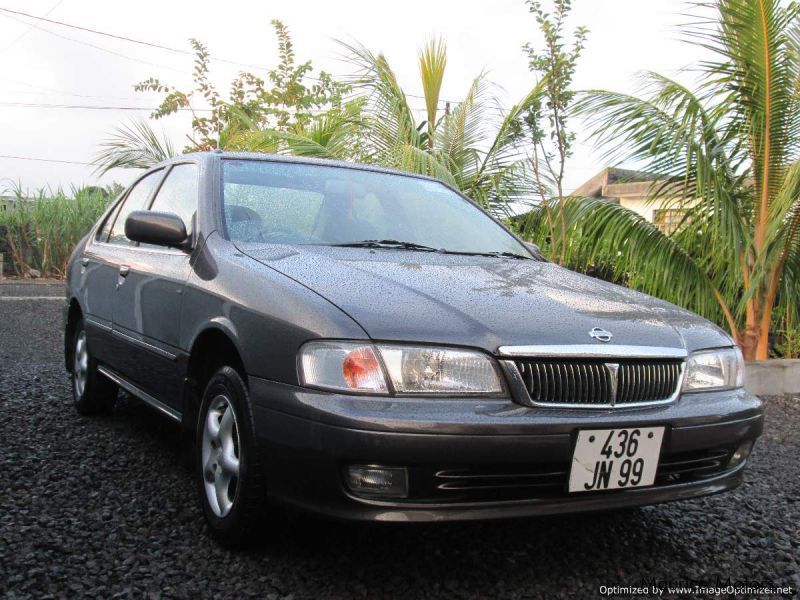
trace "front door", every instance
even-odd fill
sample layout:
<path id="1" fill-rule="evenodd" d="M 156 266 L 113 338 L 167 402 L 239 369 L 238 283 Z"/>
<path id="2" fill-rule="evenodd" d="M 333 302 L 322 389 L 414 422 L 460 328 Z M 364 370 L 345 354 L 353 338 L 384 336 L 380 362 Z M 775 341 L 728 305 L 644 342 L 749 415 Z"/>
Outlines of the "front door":
<path id="1" fill-rule="evenodd" d="M 91 352 L 99 361 L 117 369 L 117 358 L 120 347 L 112 332 L 114 303 L 118 282 L 120 265 L 128 260 L 128 251 L 132 246 L 124 235 L 124 220 L 131 211 L 146 207 L 164 173 L 163 169 L 145 175 L 131 186 L 123 199 L 114 210 L 110 211 L 103 224 L 89 243 L 80 259 L 80 276 L 83 280 L 81 287 L 84 291 L 81 303 L 84 309 L 85 319 Z"/>
<path id="2" fill-rule="evenodd" d="M 128 262 L 120 265 L 113 311 L 113 327 L 115 336 L 128 347 L 122 358 L 124 364 L 121 369 L 134 384 L 174 409 L 180 411 L 183 374 L 180 370 L 182 350 L 179 346 L 182 296 L 190 270 L 190 253 L 183 250 L 142 244 L 130 249 Z M 193 235 L 193 223 L 197 205 L 198 175 L 196 165 L 188 163 L 173 166 L 158 190 L 149 210 L 174 213 L 183 219 L 191 239 Z"/>

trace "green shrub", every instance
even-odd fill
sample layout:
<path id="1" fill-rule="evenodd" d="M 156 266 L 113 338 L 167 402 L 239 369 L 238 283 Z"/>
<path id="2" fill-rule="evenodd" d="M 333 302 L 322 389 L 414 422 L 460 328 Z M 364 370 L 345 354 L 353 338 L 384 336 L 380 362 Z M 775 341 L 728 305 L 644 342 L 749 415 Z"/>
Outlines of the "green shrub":
<path id="1" fill-rule="evenodd" d="M 104 188 L 96 187 L 73 188 L 71 197 L 67 197 L 61 189 L 49 195 L 41 190 L 32 198 L 26 197 L 19 187 L 11 191 L 16 199 L 8 205 L 5 211 L 0 212 L 0 229 L 3 233 L 7 256 L 10 260 L 17 275 L 24 276 L 32 270 L 38 271 L 41 277 L 64 278 L 67 262 L 74 246 L 89 230 L 118 192 L 118 186 Z"/>
<path id="2" fill-rule="evenodd" d="M 777 332 L 778 338 L 775 342 L 773 348 L 773 357 L 778 358 L 793 359 L 800 358 L 800 328 L 794 328 L 784 329 Z"/>

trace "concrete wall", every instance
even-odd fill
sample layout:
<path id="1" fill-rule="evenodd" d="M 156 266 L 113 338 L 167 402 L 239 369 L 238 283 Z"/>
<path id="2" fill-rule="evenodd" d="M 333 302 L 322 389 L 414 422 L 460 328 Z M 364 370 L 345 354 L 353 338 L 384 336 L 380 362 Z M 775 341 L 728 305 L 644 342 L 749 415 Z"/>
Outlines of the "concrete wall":
<path id="1" fill-rule="evenodd" d="M 766 396 L 795 395 L 800 394 L 800 359 L 775 359 L 771 360 L 747 362 L 745 372 L 745 388 L 753 394 Z"/>
<path id="2" fill-rule="evenodd" d="M 619 200 L 620 205 L 639 214 L 640 215 L 650 222 L 654 222 L 654 211 L 660 208 L 661 204 L 658 202 L 648 201 L 648 198 L 644 197 L 621 197 Z"/>
<path id="3" fill-rule="evenodd" d="M 655 211 L 666 208 L 678 208 L 679 204 L 677 201 L 675 202 L 666 203 L 662 200 L 654 200 L 646 196 L 636 197 L 638 196 L 619 196 L 619 203 L 623 206 L 641 215 L 649 222 L 654 222 Z"/>

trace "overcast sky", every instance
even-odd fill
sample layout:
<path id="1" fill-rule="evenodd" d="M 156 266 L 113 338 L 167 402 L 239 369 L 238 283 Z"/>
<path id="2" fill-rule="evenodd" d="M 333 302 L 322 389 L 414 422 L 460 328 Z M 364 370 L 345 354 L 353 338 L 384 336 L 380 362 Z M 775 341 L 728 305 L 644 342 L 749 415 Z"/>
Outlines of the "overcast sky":
<path id="1" fill-rule="evenodd" d="M 485 68 L 491 80 L 501 86 L 500 98 L 507 107 L 534 85 L 521 46 L 528 41 L 540 42 L 536 25 L 523 0 L 410 0 L 388 3 L 366 0 L 255 2 L 236 0 L 221 2 L 54 0 L 0 0 L 1 7 L 167 46 L 188 49 L 188 38 L 195 37 L 207 44 L 213 56 L 268 67 L 275 66 L 277 51 L 269 20 L 279 17 L 291 29 L 298 58 L 336 75 L 349 72 L 334 39 L 357 40 L 374 51 L 384 51 L 408 94 L 422 94 L 417 71 L 417 48 L 432 35 L 442 35 L 448 44 L 448 66 L 441 97 L 461 99 L 473 77 Z M 134 93 L 133 84 L 154 75 L 179 87 L 190 84 L 191 57 L 44 23 L 0 12 L 0 155 L 83 163 L 91 161 L 101 140 L 116 125 L 149 112 L 21 106 L 27 104 L 155 107 L 159 96 Z M 601 88 L 630 92 L 636 89 L 636 74 L 646 68 L 670 75 L 698 60 L 698 51 L 680 40 L 686 4 L 678 0 L 574 0 L 573 23 L 587 25 L 591 31 L 574 80 L 576 89 Z M 7 188 L 9 180 L 31 189 L 98 182 L 92 166 L 0 158 L 0 177 Z M 567 171 L 567 188 L 572 189 L 604 167 L 600 155 L 585 142 L 585 133 L 578 128 L 579 143 Z M 180 148 L 189 123 L 185 114 L 157 122 Z M 221 62 L 212 62 L 213 77 L 222 92 L 240 67 Z M 127 183 L 134 173 L 116 169 L 101 181 Z"/>

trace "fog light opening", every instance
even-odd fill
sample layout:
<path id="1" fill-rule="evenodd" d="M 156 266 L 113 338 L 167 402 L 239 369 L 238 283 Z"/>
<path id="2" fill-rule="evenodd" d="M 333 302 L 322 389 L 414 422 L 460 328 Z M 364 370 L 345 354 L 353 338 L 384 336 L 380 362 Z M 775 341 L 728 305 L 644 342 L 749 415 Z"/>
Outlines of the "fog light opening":
<path id="1" fill-rule="evenodd" d="M 371 465 L 353 465 L 348 467 L 346 474 L 346 484 L 350 491 L 357 495 L 364 496 L 377 496 L 387 498 L 406 498 L 408 494 L 408 478 L 407 469 L 402 467 L 387 467 Z"/>
<path id="2" fill-rule="evenodd" d="M 739 445 L 739 446 L 733 454 L 729 462 L 729 466 L 735 466 L 745 461 L 750 454 L 753 447 L 753 440 L 747 440 Z"/>

